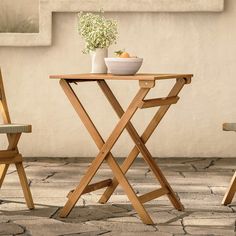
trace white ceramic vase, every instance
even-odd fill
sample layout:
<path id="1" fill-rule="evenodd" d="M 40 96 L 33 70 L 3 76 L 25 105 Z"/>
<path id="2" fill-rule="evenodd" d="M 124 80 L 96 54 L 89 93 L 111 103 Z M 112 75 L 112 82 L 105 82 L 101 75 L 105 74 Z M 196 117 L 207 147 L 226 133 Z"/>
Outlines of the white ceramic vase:
<path id="1" fill-rule="evenodd" d="M 97 48 L 96 50 L 91 52 L 91 58 L 92 68 L 91 73 L 107 73 L 107 69 L 104 58 L 108 57 L 108 49 L 106 48 Z"/>

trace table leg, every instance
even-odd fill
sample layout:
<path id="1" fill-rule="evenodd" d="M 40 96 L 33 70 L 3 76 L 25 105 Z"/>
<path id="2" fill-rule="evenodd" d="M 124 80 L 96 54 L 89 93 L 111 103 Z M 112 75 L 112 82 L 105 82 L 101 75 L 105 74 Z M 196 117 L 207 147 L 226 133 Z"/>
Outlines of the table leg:
<path id="1" fill-rule="evenodd" d="M 0 189 L 1 187 L 7 172 L 9 165 L 10 164 L 1 164 L 0 167 Z"/>
<path id="2" fill-rule="evenodd" d="M 169 194 L 167 195 L 172 203 L 177 210 L 184 210 L 182 205 L 167 181 L 159 168 L 155 162 L 152 158 L 149 152 L 143 143 L 146 143 L 149 138 L 165 114 L 169 110 L 170 105 L 165 105 L 160 108 L 156 114 L 143 134 L 141 139 L 134 128 L 130 122 L 127 126 L 127 129 L 134 141 L 135 141 L 136 147 L 134 147 L 122 165 L 121 168 L 124 173 L 126 173 L 136 158 L 140 151 L 141 152 L 145 160 L 149 165 L 162 186 L 168 189 Z M 97 82 L 120 118 L 124 112 L 122 108 L 112 92 L 104 80 Z M 106 203 L 118 185 L 118 181 L 114 178 L 111 184 L 106 190 L 99 201 L 101 203 Z M 186 83 L 185 79 L 179 79 L 174 86 L 168 96 L 177 96 L 185 84 Z"/>
<path id="3" fill-rule="evenodd" d="M 231 181 L 228 189 L 226 193 L 222 202 L 223 205 L 227 205 L 227 204 L 231 203 L 236 191 L 236 170 L 234 174 L 234 175 Z"/>
<path id="4" fill-rule="evenodd" d="M 114 130 L 108 139 L 106 143 L 105 143 L 80 102 L 78 98 L 69 84 L 66 80 L 61 80 L 60 84 L 78 114 L 94 140 L 100 151 L 96 158 L 92 163 L 84 177 L 82 179 L 80 183 L 72 193 L 69 198 L 66 204 L 60 213 L 60 217 L 64 217 L 68 215 L 82 194 L 84 190 L 91 180 L 95 174 L 105 158 L 119 182 L 124 189 L 129 199 L 145 224 L 153 224 L 153 222 L 145 209 L 140 201 L 126 178 L 118 165 L 115 161 L 110 151 L 121 134 L 127 124 L 132 117 L 135 112 L 138 108 L 138 105 L 146 95 L 150 89 L 140 89 L 128 108 L 126 112 L 118 123 Z"/>

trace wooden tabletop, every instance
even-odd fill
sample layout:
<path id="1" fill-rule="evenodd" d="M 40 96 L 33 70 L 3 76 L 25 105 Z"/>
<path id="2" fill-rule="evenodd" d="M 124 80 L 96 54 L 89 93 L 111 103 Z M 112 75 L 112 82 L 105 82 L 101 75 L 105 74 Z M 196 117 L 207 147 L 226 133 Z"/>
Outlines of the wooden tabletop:
<path id="1" fill-rule="evenodd" d="M 78 80 L 141 80 L 146 80 L 151 81 L 155 80 L 174 79 L 181 78 L 185 78 L 192 79 L 190 78 L 194 75 L 190 74 L 139 74 L 128 76 L 121 76 L 109 74 L 95 74 L 89 73 L 91 74 L 79 74 L 51 75 L 50 78 L 53 79 L 59 79 Z"/>

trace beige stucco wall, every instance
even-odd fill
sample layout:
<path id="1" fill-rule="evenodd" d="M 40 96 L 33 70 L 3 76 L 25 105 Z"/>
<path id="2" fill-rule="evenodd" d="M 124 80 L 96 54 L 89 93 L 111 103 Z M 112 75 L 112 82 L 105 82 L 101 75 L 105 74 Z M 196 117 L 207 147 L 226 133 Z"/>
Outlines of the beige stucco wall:
<path id="1" fill-rule="evenodd" d="M 157 72 L 164 73 L 168 72 L 194 73 L 192 84 L 186 86 L 181 93 L 179 103 L 172 107 L 159 127 L 148 143 L 149 148 L 154 156 L 204 156 L 231 157 L 236 156 L 235 133 L 221 131 L 222 122 L 236 122 L 236 111 L 235 107 L 236 95 L 235 89 L 236 83 L 235 77 L 236 71 L 236 33 L 234 29 L 236 22 L 236 0 L 227 0 L 223 13 L 110 13 L 106 15 L 118 19 L 120 36 L 117 44 L 110 49 L 110 53 L 116 49 L 124 48 L 132 53 L 144 58 L 144 62 L 141 71 Z M 0 63 L 5 81 L 6 91 L 13 121 L 22 122 L 30 122 L 33 126 L 33 133 L 24 135 L 19 145 L 25 156 L 93 156 L 97 154 L 97 149 L 60 88 L 58 82 L 48 79 L 49 74 L 89 72 L 90 68 L 90 57 L 82 54 L 83 42 L 77 34 L 76 27 L 76 14 L 68 13 L 55 13 L 53 19 L 53 42 L 51 47 L 0 47 Z M 81 98 L 102 134 L 106 138 L 118 120 L 95 83 L 89 83 L 78 86 Z M 110 85 L 122 103 L 126 106 L 138 88 L 138 84 L 134 82 L 111 82 Z M 133 119 L 134 124 L 141 132 L 154 113 L 154 109 L 140 111 Z M 127 134 L 123 135 L 114 149 L 114 155 L 125 156 L 133 145 Z M 153 96 L 163 95 L 168 86 L 163 82 L 152 92 Z"/>
<path id="2" fill-rule="evenodd" d="M 8 11 L 8 15 L 13 14 L 28 17 L 32 17 L 30 16 L 37 17 L 38 15 L 38 6 L 39 0 L 1 0 L 0 3 L 0 12 L 2 13 L 1 9 L 3 9 L 3 11 L 7 10 Z"/>

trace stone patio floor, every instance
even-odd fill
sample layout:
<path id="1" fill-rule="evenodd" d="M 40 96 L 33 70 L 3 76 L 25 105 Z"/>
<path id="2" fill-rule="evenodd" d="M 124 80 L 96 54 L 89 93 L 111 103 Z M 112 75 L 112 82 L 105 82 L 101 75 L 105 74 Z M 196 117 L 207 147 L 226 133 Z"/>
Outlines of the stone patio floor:
<path id="1" fill-rule="evenodd" d="M 27 158 L 25 164 L 26 171 L 35 203 L 37 208 L 31 211 L 27 210 L 14 166 L 10 168 L 0 192 L 0 235 L 33 235 L 38 236 L 65 235 L 69 236 L 80 235 L 102 235 L 107 236 L 112 235 L 127 236 L 149 235 L 167 236 L 176 235 L 236 235 L 236 198 L 230 206 L 221 206 L 221 201 L 236 167 L 236 159 L 218 158 L 162 158 L 156 159 L 167 178 L 185 206 L 185 212 L 179 212 L 172 207 L 166 195 L 145 205 L 156 225 L 143 225 L 120 187 L 105 206 L 96 203 L 104 190 L 100 190 L 84 195 L 68 218 L 62 219 L 58 217 L 59 210 L 65 204 L 67 192 L 75 187 L 91 161 L 89 158 L 37 158 Z M 144 193 L 158 187 L 157 182 L 146 165 L 139 159 L 127 175 L 137 193 Z M 99 171 L 95 180 L 101 180 L 111 176 L 111 172 L 105 163 Z"/>

